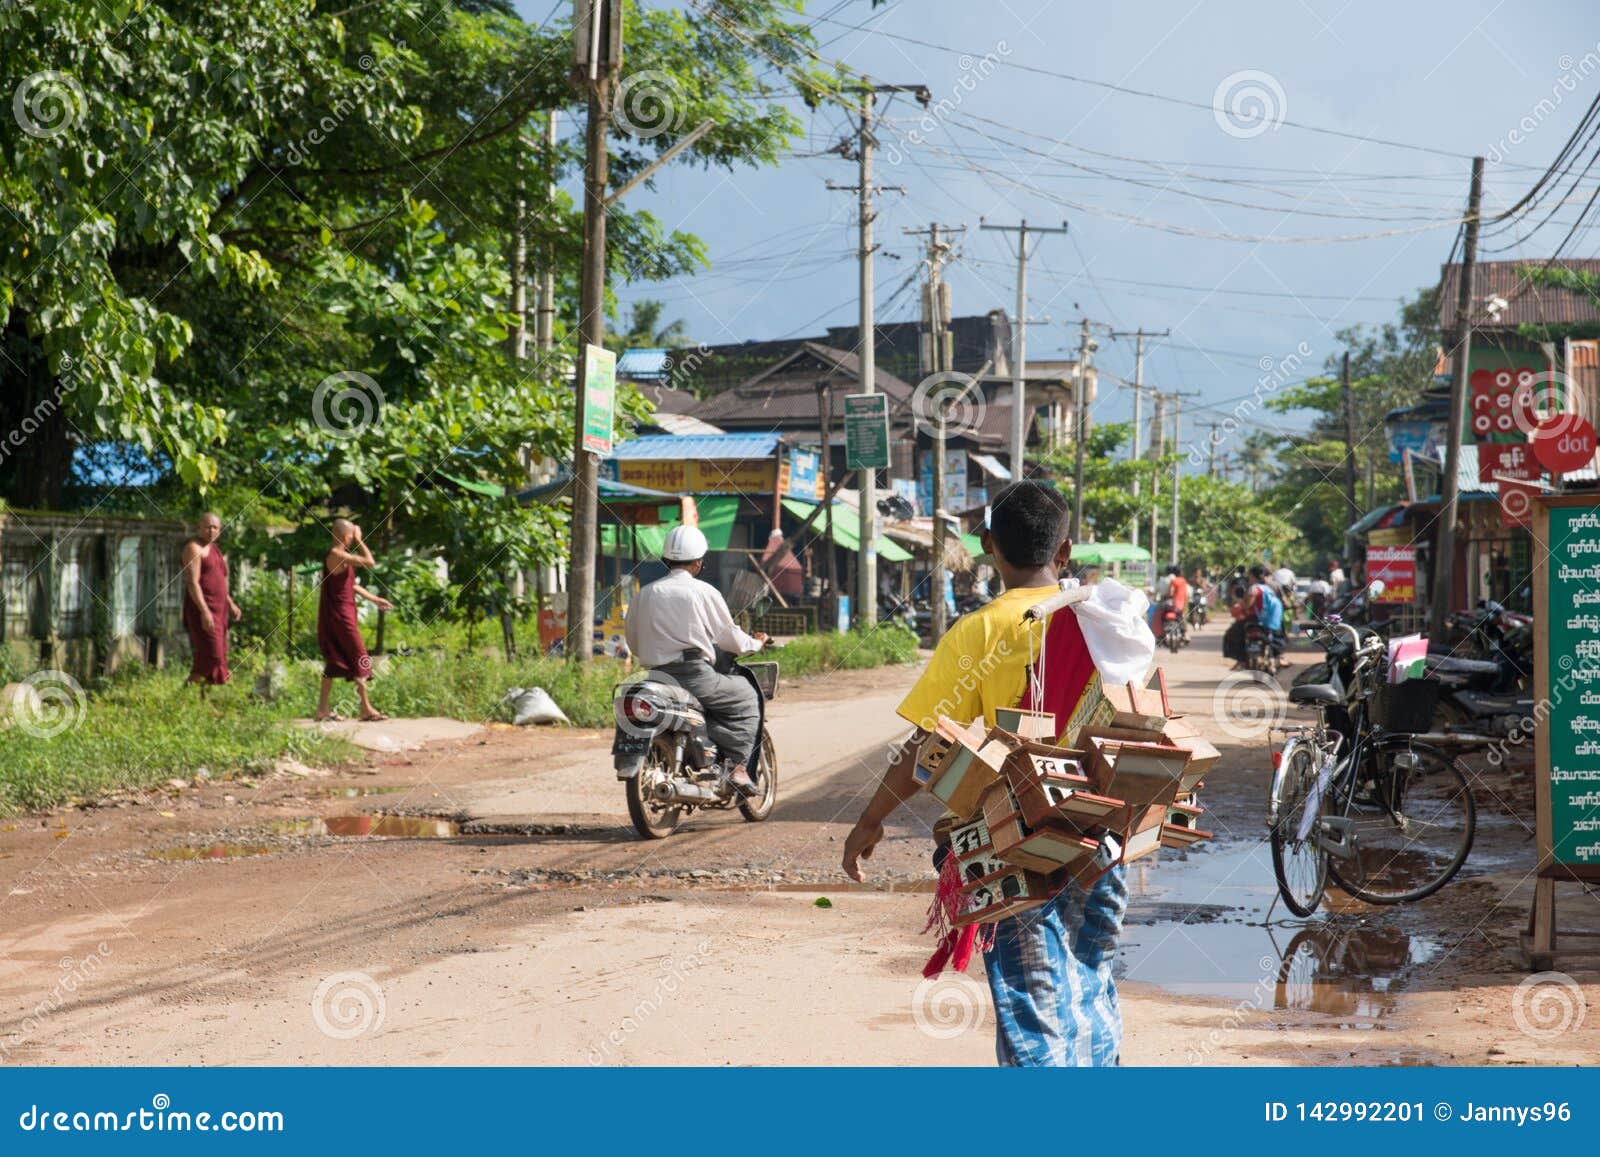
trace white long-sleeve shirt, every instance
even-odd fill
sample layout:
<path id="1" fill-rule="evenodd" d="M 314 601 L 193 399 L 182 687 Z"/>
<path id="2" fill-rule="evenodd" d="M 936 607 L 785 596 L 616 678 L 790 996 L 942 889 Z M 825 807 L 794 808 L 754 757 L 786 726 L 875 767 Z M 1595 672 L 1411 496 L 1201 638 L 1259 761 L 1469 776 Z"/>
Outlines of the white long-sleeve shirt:
<path id="1" fill-rule="evenodd" d="M 716 588 L 682 569 L 674 569 L 661 579 L 644 587 L 629 609 L 623 629 L 630 651 L 645 665 L 653 667 L 682 660 L 685 650 L 696 650 L 710 661 L 718 649 L 741 654 L 761 650 L 761 645 L 736 625 L 724 598 Z"/>

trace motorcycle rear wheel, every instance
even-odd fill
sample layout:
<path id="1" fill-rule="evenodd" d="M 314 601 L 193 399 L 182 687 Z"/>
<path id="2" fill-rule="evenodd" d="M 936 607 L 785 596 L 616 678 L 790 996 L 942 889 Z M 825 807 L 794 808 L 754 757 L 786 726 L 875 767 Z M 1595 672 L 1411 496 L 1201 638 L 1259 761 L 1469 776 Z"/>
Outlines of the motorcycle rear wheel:
<path id="1" fill-rule="evenodd" d="M 741 800 L 738 806 L 743 817 L 747 822 L 756 823 L 765 820 L 771 813 L 775 805 L 777 790 L 778 767 L 774 744 L 770 733 L 764 727 L 761 744 L 760 765 L 753 779 L 762 790 L 760 795 Z"/>
<path id="2" fill-rule="evenodd" d="M 673 805 L 664 805 L 654 799 L 652 789 L 656 783 L 666 780 L 670 774 L 662 744 L 658 742 L 653 744 L 638 772 L 625 782 L 625 793 L 629 815 L 637 834 L 646 839 L 663 839 L 675 832 L 682 818 L 682 807 Z"/>

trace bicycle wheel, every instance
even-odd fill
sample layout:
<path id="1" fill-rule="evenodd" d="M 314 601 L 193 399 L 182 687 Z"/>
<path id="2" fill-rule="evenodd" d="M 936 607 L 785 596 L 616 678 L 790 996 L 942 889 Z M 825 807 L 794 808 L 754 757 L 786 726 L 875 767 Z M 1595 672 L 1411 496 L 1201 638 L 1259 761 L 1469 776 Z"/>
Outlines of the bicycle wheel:
<path id="1" fill-rule="evenodd" d="M 1327 814 L 1332 794 L 1325 784 L 1318 790 L 1317 751 L 1308 742 L 1292 739 L 1287 743 L 1273 778 L 1269 802 L 1270 843 L 1275 874 L 1284 903 L 1299 917 L 1313 915 L 1325 891 L 1328 874 L 1328 854 L 1319 841 L 1318 817 Z M 1308 809 L 1314 813 L 1308 821 Z"/>
<path id="2" fill-rule="evenodd" d="M 1354 781 L 1346 815 L 1351 822 L 1353 856 L 1332 861 L 1331 871 L 1335 884 L 1357 898 L 1372 904 L 1395 904 L 1422 899 L 1442 888 L 1460 869 L 1472 847 L 1477 813 L 1468 778 L 1460 761 L 1437 749 L 1396 734 L 1370 744 Z"/>

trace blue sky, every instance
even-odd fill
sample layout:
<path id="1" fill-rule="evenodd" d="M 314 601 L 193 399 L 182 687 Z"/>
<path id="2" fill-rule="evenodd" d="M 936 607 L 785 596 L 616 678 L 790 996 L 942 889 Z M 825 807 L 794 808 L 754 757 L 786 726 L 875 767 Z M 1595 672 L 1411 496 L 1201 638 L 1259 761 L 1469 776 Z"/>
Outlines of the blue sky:
<path id="1" fill-rule="evenodd" d="M 915 318 L 918 242 L 901 231 L 935 222 L 969 227 L 948 277 L 956 315 L 1014 308 L 1015 264 L 1007 237 L 977 230 L 978 222 L 1069 224 L 1069 235 L 1044 238 L 1029 271 L 1029 357 L 1071 356 L 1081 316 L 1120 329 L 1172 330 L 1147 356 L 1146 381 L 1163 389 L 1197 391 L 1195 418 L 1218 419 L 1255 386 L 1264 366 L 1301 353 L 1300 378 L 1340 351 L 1332 333 L 1345 325 L 1394 319 L 1399 299 L 1434 281 L 1453 241 L 1473 154 L 1488 155 L 1486 208 L 1512 203 L 1556 154 L 1600 87 L 1600 25 L 1580 2 L 1295 0 L 1280 4 L 1145 2 L 1113 5 L 1040 0 L 902 0 L 874 11 L 867 0 L 812 0 L 806 7 L 825 55 L 885 82 L 924 83 L 945 106 L 929 119 L 905 96 L 888 105 L 878 182 L 905 188 L 881 196 L 878 320 Z M 856 319 L 854 200 L 826 183 L 854 184 L 855 165 L 836 156 L 794 156 L 775 169 L 713 172 L 677 167 L 629 199 L 707 241 L 713 267 L 692 279 L 619 288 L 623 301 L 659 297 L 697 340 L 713 342 L 807 334 Z M 802 111 L 809 130 L 794 153 L 825 151 L 851 128 L 842 110 Z M 1528 238 L 1502 233 L 1494 259 L 1544 256 L 1566 231 L 1554 224 Z M 1100 334 L 1098 365 L 1110 376 L 1132 377 L 1133 344 Z M 1095 410 L 1098 421 L 1127 417 L 1132 393 L 1107 380 Z M 1591 257 L 1595 247 L 1581 234 L 1567 252 Z M 526 0 L 528 18 L 544 19 L 549 3 Z M 1234 94 L 1246 103 L 1242 116 L 1224 112 Z"/>

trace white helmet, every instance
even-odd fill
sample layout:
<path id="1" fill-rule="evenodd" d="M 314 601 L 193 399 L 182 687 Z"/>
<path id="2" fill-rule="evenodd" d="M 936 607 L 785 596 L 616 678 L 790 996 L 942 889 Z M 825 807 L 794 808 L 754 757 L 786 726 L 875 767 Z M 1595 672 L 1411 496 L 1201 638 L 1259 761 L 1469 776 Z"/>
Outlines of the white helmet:
<path id="1" fill-rule="evenodd" d="M 662 559 L 666 562 L 692 562 L 703 558 L 708 550 L 708 542 L 702 531 L 693 526 L 680 525 L 673 528 L 667 535 L 662 553 Z"/>

